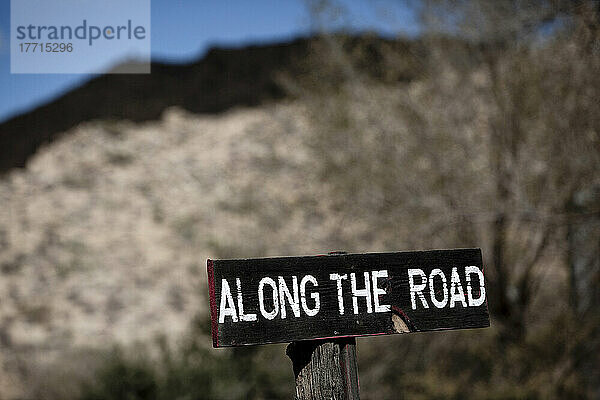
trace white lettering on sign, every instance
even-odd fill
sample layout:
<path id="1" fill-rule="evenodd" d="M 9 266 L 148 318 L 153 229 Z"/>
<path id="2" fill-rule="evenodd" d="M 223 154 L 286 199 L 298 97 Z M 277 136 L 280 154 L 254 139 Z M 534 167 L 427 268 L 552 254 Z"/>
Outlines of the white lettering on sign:
<path id="1" fill-rule="evenodd" d="M 448 302 L 447 283 L 446 277 L 440 269 L 435 269 L 431 271 L 429 278 L 429 287 L 431 288 L 430 293 L 432 303 L 438 308 L 442 308 L 446 306 Z M 437 275 L 441 278 L 442 286 L 442 290 L 443 300 L 437 300 L 436 293 L 434 289 L 434 279 Z"/>
<path id="2" fill-rule="evenodd" d="M 451 271 L 450 282 L 450 287 L 448 290 L 447 278 L 441 269 L 437 268 L 432 270 L 428 278 L 423 270 L 416 268 L 408 270 L 408 277 L 412 309 L 415 310 L 421 306 L 426 309 L 430 307 L 423 292 L 427 289 L 432 304 L 437 308 L 442 308 L 446 307 L 455 308 L 459 302 L 462 307 L 478 307 L 485 303 L 485 297 L 484 276 L 482 271 L 477 266 L 466 266 L 464 269 L 467 288 L 467 295 L 465 296 L 464 288 L 457 267 L 453 267 Z M 478 297 L 474 297 L 472 285 L 472 276 L 476 275 L 479 282 L 479 290 Z"/>
<path id="3" fill-rule="evenodd" d="M 237 313 L 234 302 L 229 285 L 226 279 L 222 279 L 221 299 L 220 303 L 219 318 L 219 323 L 224 323 L 225 317 L 230 315 L 234 323 L 238 321 Z"/>
<path id="4" fill-rule="evenodd" d="M 484 276 L 482 271 L 478 267 L 474 266 L 467 266 L 465 269 L 467 285 L 467 291 L 469 306 L 473 307 L 480 306 L 485 302 L 485 297 L 486 293 L 484 283 Z M 478 275 L 480 291 L 478 299 L 473 298 L 471 280 L 471 274 L 476 274 Z"/>
<path id="5" fill-rule="evenodd" d="M 380 296 L 386 295 L 386 290 L 378 287 L 378 278 L 388 278 L 388 270 L 381 270 L 379 271 L 372 271 L 373 296 L 374 298 L 374 308 L 376 313 L 387 312 L 391 311 L 391 306 L 384 304 L 380 304 Z"/>
<path id="6" fill-rule="evenodd" d="M 343 295 L 342 284 L 342 280 L 347 279 L 347 274 L 340 275 L 336 273 L 332 273 L 334 274 L 330 274 L 330 280 L 336 280 L 337 284 L 337 291 L 338 303 L 339 313 L 340 315 L 344 315 L 344 304 Z"/>
<path id="7" fill-rule="evenodd" d="M 309 308 L 306 299 L 306 287 L 307 283 L 311 283 L 313 286 L 318 287 L 318 283 L 315 277 L 311 275 L 307 275 L 302 278 L 300 285 L 300 291 L 301 301 L 302 307 L 305 313 L 309 316 L 315 316 L 319 312 L 320 308 L 320 298 L 319 293 L 315 292 L 310 294 L 310 296 L 314 302 L 314 308 Z"/>
<path id="8" fill-rule="evenodd" d="M 356 274 L 351 272 L 351 287 L 353 304 L 353 308 L 354 314 L 358 314 L 358 297 L 365 297 L 366 301 L 366 307 L 367 313 L 372 313 L 371 291 L 370 282 L 370 277 L 368 272 L 364 272 L 364 289 L 357 289 Z"/>
<path id="9" fill-rule="evenodd" d="M 456 267 L 453 267 L 451 273 L 450 306 L 451 308 L 455 307 L 456 302 L 459 301 L 463 307 L 467 306 L 465 299 L 464 291 L 459 277 L 458 272 Z"/>
<path id="10" fill-rule="evenodd" d="M 298 281 L 296 276 L 292 276 L 293 284 L 292 282 L 293 297 L 283 277 L 278 275 L 279 288 L 279 292 L 281 311 L 281 318 L 285 319 L 287 314 L 286 309 L 286 298 L 290 306 L 295 317 L 300 317 L 300 302 L 298 288 Z"/>
<path id="11" fill-rule="evenodd" d="M 244 314 L 243 300 L 242 295 L 241 282 L 239 278 L 236 278 L 237 295 L 237 299 L 239 315 L 239 319 L 242 321 L 249 321 L 247 322 L 256 321 L 257 319 L 257 315 L 255 314 Z"/>
<path id="12" fill-rule="evenodd" d="M 260 311 L 263 317 L 269 320 L 274 319 L 277 315 L 279 311 L 279 299 L 277 286 L 273 278 L 265 277 L 260 280 L 258 288 L 259 305 Z M 270 286 L 272 290 L 273 304 L 273 310 L 270 312 L 266 311 L 264 301 L 264 288 L 265 284 Z"/>
<path id="13" fill-rule="evenodd" d="M 423 305 L 424 308 L 429 308 L 424 295 L 423 291 L 426 287 L 426 276 L 424 272 L 420 269 L 408 269 L 409 282 L 412 308 L 414 311 L 417 307 L 416 298 L 418 296 Z M 415 283 L 415 276 L 420 276 L 420 283 L 418 284 Z"/>
<path id="14" fill-rule="evenodd" d="M 260 279 L 257 289 L 258 304 L 249 304 L 250 308 L 244 307 L 244 291 L 241 278 L 235 278 L 236 293 L 232 293 L 232 289 L 227 279 L 221 279 L 221 285 L 218 323 L 225 323 L 228 316 L 234 322 L 255 322 L 261 316 L 266 320 L 294 318 L 300 318 L 303 314 L 310 317 L 316 316 L 321 309 L 322 303 L 319 284 L 314 275 L 306 275 L 300 278 L 294 275 L 286 277 L 279 276 L 275 279 L 267 276 Z M 407 269 L 410 301 L 413 310 L 420 308 L 429 309 L 431 303 L 434 308 L 478 307 L 484 304 L 486 295 L 483 272 L 477 266 L 466 266 L 462 272 L 456 267 L 452 267 L 449 278 L 439 267 L 434 269 L 427 275 L 421 268 L 411 268 Z M 335 281 L 335 289 L 329 286 L 330 290 L 336 290 L 339 316 L 345 314 L 344 296 L 352 297 L 352 312 L 356 315 L 363 313 L 385 313 L 391 311 L 391 305 L 385 301 L 389 279 L 388 270 L 374 270 L 347 274 L 330 273 L 329 277 L 330 281 Z M 480 289 L 472 287 L 476 280 Z M 258 311 L 247 313 L 247 309 Z"/>

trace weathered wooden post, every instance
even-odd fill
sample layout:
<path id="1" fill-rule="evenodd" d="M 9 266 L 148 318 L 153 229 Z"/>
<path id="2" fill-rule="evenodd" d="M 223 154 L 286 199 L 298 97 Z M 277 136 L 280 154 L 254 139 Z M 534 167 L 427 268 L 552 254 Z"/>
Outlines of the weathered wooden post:
<path id="1" fill-rule="evenodd" d="M 253 259 L 208 260 L 207 267 L 212 327 L 213 347 L 219 347 L 289 342 L 287 353 L 292 360 L 296 381 L 296 398 L 300 400 L 328 398 L 335 399 L 358 399 L 358 378 L 354 337 L 439 330 L 489 327 L 489 321 L 482 260 L 480 249 L 456 249 L 389 253 L 335 254 L 328 256 L 284 257 Z"/>
<path id="2" fill-rule="evenodd" d="M 288 356 L 292 361 L 296 387 L 295 398 L 299 400 L 330 399 L 359 400 L 358 370 L 356 352 L 356 341 L 354 337 L 293 342 L 288 345 L 286 352 Z M 329 252 L 329 255 L 342 255 L 348 253 L 341 251 Z"/>
<path id="3" fill-rule="evenodd" d="M 292 342 L 287 348 L 287 354 L 292 361 L 296 385 L 296 400 L 328 399 L 359 400 L 358 374 L 355 337 L 333 339 Z"/>

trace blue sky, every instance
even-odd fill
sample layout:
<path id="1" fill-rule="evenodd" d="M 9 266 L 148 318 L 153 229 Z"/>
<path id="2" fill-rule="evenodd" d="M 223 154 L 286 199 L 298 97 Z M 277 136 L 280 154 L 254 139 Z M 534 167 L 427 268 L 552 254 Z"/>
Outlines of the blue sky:
<path id="1" fill-rule="evenodd" d="M 313 27 L 306 2 L 302 0 L 151 0 L 151 46 L 153 59 L 174 62 L 191 61 L 201 56 L 213 45 L 238 46 L 253 43 L 274 42 L 308 34 Z M 55 74 L 10 74 L 10 0 L 0 0 L 0 122 L 46 102 L 90 79 L 90 75 Z M 375 31 L 388 35 L 397 33 L 414 35 L 418 29 L 415 16 L 399 2 L 387 2 L 375 0 L 340 0 L 345 16 L 338 25 L 357 30 Z"/>

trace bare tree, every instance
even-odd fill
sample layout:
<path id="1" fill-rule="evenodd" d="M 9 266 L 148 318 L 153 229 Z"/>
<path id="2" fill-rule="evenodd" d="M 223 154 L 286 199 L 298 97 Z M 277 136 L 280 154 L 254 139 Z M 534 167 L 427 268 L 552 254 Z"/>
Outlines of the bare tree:
<path id="1" fill-rule="evenodd" d="M 566 333 L 565 344 L 570 350 L 555 356 L 562 361 L 545 367 L 554 378 L 547 387 L 534 389 L 549 396 L 580 395 L 598 389 L 581 369 L 596 362 L 599 344 L 593 333 L 598 331 L 598 238 L 600 203 L 597 195 L 600 184 L 600 7 L 596 1 L 498 1 L 456 2 L 433 0 L 406 3 L 422 14 L 422 36 L 401 46 L 371 43 L 368 38 L 358 43 L 341 34 L 326 36 L 315 54 L 313 73 L 299 84 L 316 129 L 308 144 L 315 154 L 316 177 L 321 180 L 328 195 L 330 212 L 340 214 L 335 238 L 345 250 L 365 247 L 383 249 L 471 246 L 483 246 L 489 290 L 489 304 L 498 334 L 499 350 L 519 346 L 522 356 L 527 342 L 553 328 L 557 317 L 567 324 L 578 322 L 576 335 Z M 361 67 L 369 56 L 396 73 L 381 73 L 377 80 Z M 530 372 L 523 366 L 514 370 L 527 377 Z"/>

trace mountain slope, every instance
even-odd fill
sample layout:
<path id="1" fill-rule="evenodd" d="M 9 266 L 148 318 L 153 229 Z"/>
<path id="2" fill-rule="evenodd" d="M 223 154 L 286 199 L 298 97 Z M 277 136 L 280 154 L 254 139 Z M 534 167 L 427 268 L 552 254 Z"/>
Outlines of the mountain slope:
<path id="1" fill-rule="evenodd" d="M 219 113 L 236 106 L 253 106 L 285 97 L 287 93 L 279 79 L 283 76 L 297 78 L 306 73 L 306 60 L 314 49 L 327 43 L 323 38 L 315 37 L 295 40 L 291 42 L 230 49 L 222 48 L 211 49 L 201 60 L 188 64 L 166 64 L 153 61 L 150 75 L 105 75 L 95 78 L 55 100 L 34 110 L 0 124 L 0 174 L 14 167 L 22 167 L 41 144 L 54 140 L 57 136 L 82 122 L 97 119 L 109 119 L 139 121 L 156 120 L 166 108 L 174 105 L 195 113 Z M 343 37 L 344 45 L 351 49 L 366 49 L 364 56 L 357 58 L 357 67 L 369 71 L 376 79 L 382 79 L 383 61 L 380 50 L 382 46 L 394 47 L 406 54 L 412 43 L 400 40 L 388 40 L 375 37 Z M 414 71 L 402 71 L 402 79 L 410 78 Z"/>

